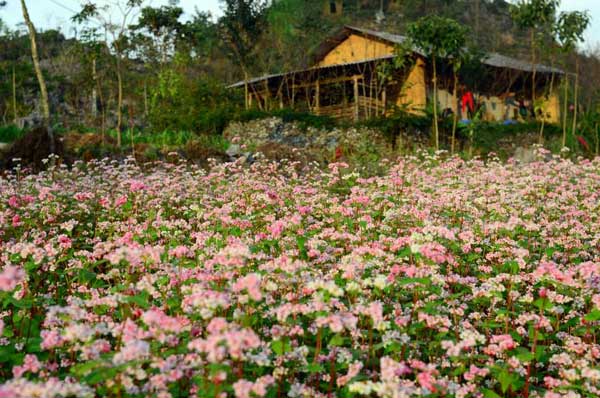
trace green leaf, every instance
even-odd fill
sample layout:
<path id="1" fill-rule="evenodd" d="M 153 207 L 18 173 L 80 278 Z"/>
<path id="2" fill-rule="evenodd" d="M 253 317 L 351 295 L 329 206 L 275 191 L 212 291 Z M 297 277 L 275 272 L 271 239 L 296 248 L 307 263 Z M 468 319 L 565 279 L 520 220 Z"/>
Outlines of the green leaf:
<path id="1" fill-rule="evenodd" d="M 502 393 L 506 393 L 510 388 L 514 391 L 518 390 L 521 383 L 519 383 L 519 377 L 517 374 L 510 371 L 506 369 L 502 369 L 498 375 L 498 380 L 500 383 Z"/>
<path id="2" fill-rule="evenodd" d="M 415 283 L 416 284 L 422 284 L 427 286 L 431 285 L 431 281 L 432 282 L 430 278 L 416 278 L 407 277 L 403 278 L 397 279 L 397 283 L 401 285 L 406 285 Z"/>
<path id="3" fill-rule="evenodd" d="M 511 273 L 509 274 L 515 275 L 519 273 L 520 271 L 519 263 L 513 260 L 512 261 L 508 261 L 504 263 L 504 265 L 506 272 Z"/>
<path id="4" fill-rule="evenodd" d="M 515 356 L 519 361 L 524 362 L 531 362 L 535 357 L 533 353 L 526 349 L 522 347 L 519 347 L 515 350 L 516 352 Z"/>
<path id="5" fill-rule="evenodd" d="M 594 308 L 590 313 L 584 316 L 584 320 L 589 322 L 596 321 L 600 320 L 600 310 Z"/>
<path id="6" fill-rule="evenodd" d="M 297 235 L 299 236 L 296 236 L 296 240 L 299 253 L 299 257 L 304 260 L 308 260 L 308 252 L 306 248 L 306 244 L 307 238 L 304 236 Z"/>
<path id="7" fill-rule="evenodd" d="M 92 360 L 75 365 L 70 368 L 70 372 L 74 375 L 80 377 L 85 376 L 95 369 L 101 366 L 103 362 L 102 360 Z"/>
<path id="8" fill-rule="evenodd" d="M 286 353 L 287 352 L 291 351 L 291 346 L 289 341 L 288 338 L 284 338 L 284 340 L 276 340 L 272 341 L 271 346 L 271 348 L 276 355 L 280 356 Z"/>
<path id="9" fill-rule="evenodd" d="M 553 305 L 550 300 L 545 299 L 541 298 L 536 299 L 533 304 L 539 309 L 542 310 L 548 310 L 552 308 L 554 306 Z"/>
<path id="10" fill-rule="evenodd" d="M 344 344 L 344 338 L 340 334 L 337 334 L 333 335 L 329 342 L 329 346 L 343 346 Z"/>
<path id="11" fill-rule="evenodd" d="M 500 398 L 502 397 L 492 390 L 488 389 L 482 389 L 483 396 L 486 398 Z"/>
<path id="12" fill-rule="evenodd" d="M 112 379 L 116 376 L 118 372 L 118 368 L 111 367 L 109 368 L 100 368 L 91 372 L 90 374 L 85 377 L 86 384 L 96 384 Z"/>
<path id="13" fill-rule="evenodd" d="M 324 367 L 319 363 L 312 362 L 314 363 L 309 363 L 306 367 L 306 371 L 311 374 L 315 373 L 319 373 L 324 371 Z"/>
<path id="14" fill-rule="evenodd" d="M 79 275 L 79 281 L 84 284 L 86 284 L 95 280 L 96 278 L 96 274 L 84 268 L 80 270 Z"/>
<path id="15" fill-rule="evenodd" d="M 143 291 L 133 296 L 128 296 L 126 300 L 127 303 L 135 304 L 142 308 L 143 309 L 148 309 L 150 306 L 150 298 L 149 294 L 145 291 Z"/>

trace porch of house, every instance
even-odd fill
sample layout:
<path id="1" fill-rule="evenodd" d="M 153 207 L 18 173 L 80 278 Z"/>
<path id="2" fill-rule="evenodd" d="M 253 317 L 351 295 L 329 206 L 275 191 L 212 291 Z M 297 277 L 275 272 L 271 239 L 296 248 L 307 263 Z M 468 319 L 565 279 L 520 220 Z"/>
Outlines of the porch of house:
<path id="1" fill-rule="evenodd" d="M 246 107 L 267 110 L 288 108 L 337 119 L 357 121 L 385 115 L 390 111 L 390 100 L 399 95 L 401 84 L 404 77 L 396 73 L 392 76 L 383 76 L 381 72 L 382 65 L 390 60 L 382 59 L 365 62 L 317 68 L 283 74 L 271 75 L 245 82 L 236 83 L 238 87 L 244 86 Z"/>

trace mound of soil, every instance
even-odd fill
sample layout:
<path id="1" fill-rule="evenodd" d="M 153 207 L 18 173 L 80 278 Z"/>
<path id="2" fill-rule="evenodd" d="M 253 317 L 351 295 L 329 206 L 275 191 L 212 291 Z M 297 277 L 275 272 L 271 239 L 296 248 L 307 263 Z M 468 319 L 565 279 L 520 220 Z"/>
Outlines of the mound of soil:
<path id="1" fill-rule="evenodd" d="M 226 153 L 215 148 L 209 147 L 204 144 L 198 140 L 189 140 L 185 145 L 183 149 L 184 155 L 186 159 L 193 161 L 203 166 L 207 166 L 209 163 L 209 159 L 215 159 L 219 163 L 228 161 L 229 157 Z"/>
<path id="2" fill-rule="evenodd" d="M 104 137 L 100 134 L 90 133 L 86 133 L 84 134 L 76 132 L 71 132 L 63 135 L 63 143 L 65 148 L 76 151 L 80 149 L 89 147 L 110 146 L 116 146 L 116 140 L 110 136 L 106 135 Z"/>
<path id="3" fill-rule="evenodd" d="M 46 127 L 39 126 L 26 133 L 20 138 L 13 142 L 11 146 L 0 155 L 0 166 L 4 169 L 9 169 L 13 168 L 19 164 L 25 167 L 29 167 L 37 171 L 45 168 L 43 160 L 46 159 L 53 153 L 64 159 L 64 147 L 62 141 L 54 134 L 54 152 L 51 151 L 52 143 L 50 133 Z"/>

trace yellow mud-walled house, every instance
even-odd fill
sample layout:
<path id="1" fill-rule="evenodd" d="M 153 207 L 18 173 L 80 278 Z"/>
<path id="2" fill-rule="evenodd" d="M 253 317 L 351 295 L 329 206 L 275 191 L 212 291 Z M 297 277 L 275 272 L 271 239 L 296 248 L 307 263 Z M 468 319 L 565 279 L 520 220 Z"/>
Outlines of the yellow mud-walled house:
<path id="1" fill-rule="evenodd" d="M 417 114 L 423 113 L 434 96 L 431 81 L 431 66 L 427 57 L 416 49 L 410 51 L 402 63 L 395 62 L 398 47 L 406 43 L 405 36 L 349 26 L 345 26 L 322 43 L 313 54 L 313 66 L 306 69 L 259 77 L 235 83 L 230 88 L 244 88 L 247 106 L 267 110 L 278 108 L 288 108 L 341 119 L 358 120 L 387 115 L 396 110 Z M 563 71 L 543 65 L 536 65 L 496 53 L 489 53 L 481 59 L 481 75 L 475 84 L 468 85 L 461 82 L 460 90 L 454 91 L 454 78 L 450 64 L 440 59 L 437 98 L 440 111 L 460 113 L 462 119 L 472 118 L 476 107 L 478 116 L 484 120 L 501 122 L 522 120 L 529 117 L 543 118 L 550 123 L 558 123 L 560 119 L 558 88 Z M 535 75 L 536 92 L 540 94 L 532 104 L 531 98 L 532 80 Z M 471 97 L 473 104 L 468 103 Z"/>

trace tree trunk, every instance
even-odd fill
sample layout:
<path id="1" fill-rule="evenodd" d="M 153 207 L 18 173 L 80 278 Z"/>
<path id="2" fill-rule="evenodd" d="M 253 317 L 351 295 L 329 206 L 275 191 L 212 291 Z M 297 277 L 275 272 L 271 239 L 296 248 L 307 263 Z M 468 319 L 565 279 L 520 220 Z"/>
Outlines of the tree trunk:
<path id="1" fill-rule="evenodd" d="M 451 154 L 455 154 L 455 139 L 458 120 L 458 97 L 457 99 L 458 94 L 457 89 L 458 91 L 458 75 L 455 70 L 454 75 L 453 100 L 453 103 L 455 108 L 453 114 L 452 139 L 451 137 Z"/>
<path id="2" fill-rule="evenodd" d="M 576 133 L 577 126 L 578 106 L 578 93 L 579 71 L 579 58 L 577 54 L 575 54 L 576 62 L 575 80 L 574 87 L 574 109 L 573 114 L 572 135 L 574 136 Z"/>
<path id="3" fill-rule="evenodd" d="M 243 67 L 242 66 L 244 77 L 244 82 L 245 102 L 245 108 L 247 111 L 250 107 L 249 94 L 250 96 L 249 89 L 248 81 L 249 79 L 249 75 L 245 68 Z"/>
<path id="4" fill-rule="evenodd" d="M 439 149 L 439 133 L 437 105 L 437 75 L 436 60 L 435 56 L 432 57 L 433 73 L 433 105 L 434 127 L 434 138 L 435 148 L 437 152 Z"/>
<path id="5" fill-rule="evenodd" d="M 564 93 L 563 116 L 563 128 L 562 143 L 561 141 L 562 147 L 563 149 L 566 145 L 567 125 L 568 103 L 568 76 L 566 73 L 564 76 Z"/>
<path id="6" fill-rule="evenodd" d="M 531 45 L 532 67 L 532 107 L 534 107 L 534 113 L 535 115 L 535 111 L 536 89 L 536 63 L 535 40 L 535 33 L 533 29 L 531 29 Z"/>
<path id="7" fill-rule="evenodd" d="M 122 117 L 123 91 L 122 73 L 121 66 L 120 53 L 117 56 L 117 77 L 118 87 L 117 110 L 117 143 L 118 147 L 121 147 L 121 139 Z"/>
<path id="8" fill-rule="evenodd" d="M 94 57 L 92 61 L 92 71 L 93 85 L 91 102 L 91 111 L 93 119 L 94 120 L 96 119 L 97 115 L 97 77 L 96 62 L 96 58 Z"/>
<path id="9" fill-rule="evenodd" d="M 13 64 L 12 73 L 12 98 L 13 118 L 13 122 L 16 126 L 18 122 L 17 104 L 16 93 L 16 76 L 15 67 Z"/>
<path id="10" fill-rule="evenodd" d="M 480 0 L 474 0 L 475 6 L 475 36 L 478 37 L 479 37 L 480 25 Z"/>
<path id="11" fill-rule="evenodd" d="M 539 144 L 542 145 L 544 140 L 544 135 L 543 137 L 545 127 L 546 115 L 545 116 L 544 111 L 542 108 L 542 119 L 541 124 L 538 141 Z M 551 76 L 549 92 L 549 97 L 547 98 L 551 98 L 554 88 L 555 73 L 553 71 L 551 75 Z M 554 60 L 551 65 L 554 67 Z"/>
<path id="12" fill-rule="evenodd" d="M 598 123 L 596 123 L 595 126 L 595 154 L 596 156 L 600 155 L 600 139 Z"/>
<path id="13" fill-rule="evenodd" d="M 50 122 L 50 116 L 48 94 L 44 77 L 40 66 L 36 40 L 36 33 L 35 28 L 30 18 L 27 7 L 24 0 L 21 0 L 21 4 L 23 16 L 28 29 L 31 46 L 32 59 L 37 79 L 40 87 L 41 99 L 41 104 L 43 116 L 43 123 L 47 130 L 50 143 L 50 152 L 55 153 L 55 146 L 54 135 L 51 129 Z"/>
<path id="14" fill-rule="evenodd" d="M 144 117 L 147 118 L 148 118 L 149 111 L 148 104 L 147 82 L 147 79 L 144 79 Z"/>
<path id="15" fill-rule="evenodd" d="M 132 151 L 132 156 L 135 161 L 136 158 L 135 146 L 134 141 L 134 120 L 132 106 L 128 104 L 129 127 L 130 136 L 130 140 Z"/>

